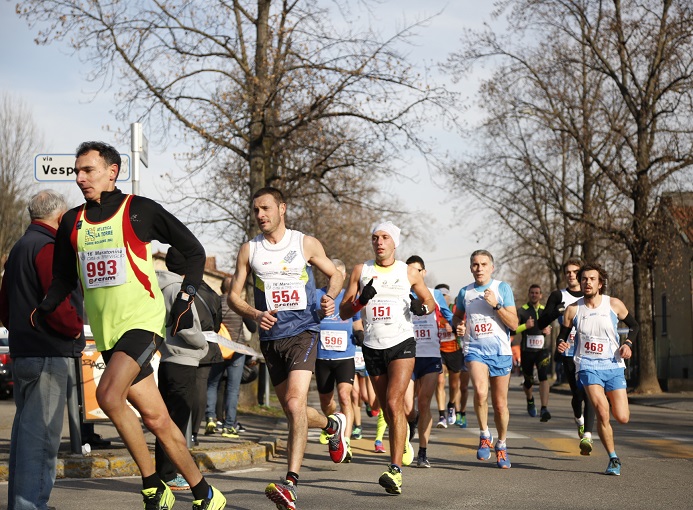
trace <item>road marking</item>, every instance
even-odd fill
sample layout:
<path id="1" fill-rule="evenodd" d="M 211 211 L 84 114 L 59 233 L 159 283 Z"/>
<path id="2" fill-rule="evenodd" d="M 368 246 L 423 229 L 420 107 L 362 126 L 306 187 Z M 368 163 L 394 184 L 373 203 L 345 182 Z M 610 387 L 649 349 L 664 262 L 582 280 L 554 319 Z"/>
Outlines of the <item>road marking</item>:
<path id="1" fill-rule="evenodd" d="M 689 442 L 693 441 L 693 438 L 689 437 L 682 437 L 672 436 L 665 432 L 660 431 L 637 429 L 639 430 L 629 430 L 629 432 L 633 432 L 663 438 L 669 440 L 681 442 Z"/>
<path id="2" fill-rule="evenodd" d="M 550 432 L 571 437 L 574 438 L 579 441 L 579 437 L 576 429 L 550 429 L 546 432 Z"/>
<path id="3" fill-rule="evenodd" d="M 480 436 L 480 429 L 478 428 L 469 427 L 461 430 L 464 430 L 465 435 L 471 434 L 477 438 Z M 530 437 L 525 435 L 509 431 L 507 433 L 507 439 L 527 439 Z M 493 429 L 489 429 L 495 441 L 498 437 L 497 430 Z"/>
<path id="4" fill-rule="evenodd" d="M 579 441 L 577 438 L 573 439 L 563 438 L 534 438 L 535 441 L 545 447 L 545 449 L 554 453 L 560 457 L 580 457 Z M 593 451 L 593 457 L 594 455 L 594 449 Z"/>
<path id="5" fill-rule="evenodd" d="M 250 468 L 238 470 L 230 470 L 219 473 L 214 473 L 217 474 L 223 475 L 226 474 L 241 474 L 254 472 L 258 472 L 271 471 L 269 470 L 271 469 L 267 468 L 253 467 L 255 468 Z M 210 476 L 210 473 L 206 473 L 205 472 L 206 476 Z"/>
<path id="6" fill-rule="evenodd" d="M 660 439 L 646 439 L 638 441 L 639 446 L 647 445 L 649 449 L 653 450 L 667 458 L 671 458 L 688 459 L 693 458 L 693 447 L 688 445 L 683 445 L 674 440 Z"/>

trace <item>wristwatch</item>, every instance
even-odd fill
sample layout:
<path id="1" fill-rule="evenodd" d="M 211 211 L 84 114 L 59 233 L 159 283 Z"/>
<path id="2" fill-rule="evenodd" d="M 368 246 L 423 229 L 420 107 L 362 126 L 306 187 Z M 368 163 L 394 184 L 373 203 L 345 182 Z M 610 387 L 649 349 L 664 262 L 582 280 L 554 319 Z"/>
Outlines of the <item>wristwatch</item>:
<path id="1" fill-rule="evenodd" d="M 180 297 L 186 301 L 190 301 L 195 296 L 196 292 L 196 290 L 194 286 L 189 284 L 184 288 L 181 287 L 180 292 Z"/>
<path id="2" fill-rule="evenodd" d="M 496 306 L 493 307 L 494 311 L 495 309 L 496 311 L 501 309 L 502 307 L 500 303 L 498 302 Z"/>

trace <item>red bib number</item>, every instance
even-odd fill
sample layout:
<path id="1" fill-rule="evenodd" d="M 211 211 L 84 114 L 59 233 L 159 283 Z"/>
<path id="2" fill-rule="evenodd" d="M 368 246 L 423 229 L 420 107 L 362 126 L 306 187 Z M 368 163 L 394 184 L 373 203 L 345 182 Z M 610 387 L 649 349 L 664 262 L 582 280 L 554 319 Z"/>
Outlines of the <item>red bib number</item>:
<path id="1" fill-rule="evenodd" d="M 126 258 L 125 247 L 119 248 L 111 248 L 86 252 L 80 252 L 79 257 L 84 283 L 87 289 L 121 285 L 126 283 Z"/>
<path id="2" fill-rule="evenodd" d="M 304 310 L 307 306 L 307 297 L 304 283 L 300 281 L 283 281 L 281 282 L 265 282 L 265 294 L 268 310 Z"/>
<path id="3" fill-rule="evenodd" d="M 348 335 L 347 331 L 331 330 L 320 330 L 320 339 L 322 348 L 326 350 L 335 351 L 346 351 L 347 347 Z"/>

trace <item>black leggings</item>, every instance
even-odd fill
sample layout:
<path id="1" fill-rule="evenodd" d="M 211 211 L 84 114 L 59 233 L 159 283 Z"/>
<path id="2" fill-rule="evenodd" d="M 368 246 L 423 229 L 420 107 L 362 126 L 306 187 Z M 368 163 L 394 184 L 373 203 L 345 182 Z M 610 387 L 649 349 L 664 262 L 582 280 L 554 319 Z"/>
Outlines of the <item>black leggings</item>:
<path id="1" fill-rule="evenodd" d="M 578 387 L 576 373 L 576 367 L 572 357 L 564 356 L 562 361 L 564 372 L 570 387 L 572 395 L 571 403 L 575 418 L 579 418 L 580 416 L 584 416 L 584 431 L 592 433 L 595 415 L 593 407 L 583 387 Z M 584 414 L 581 407 L 584 401 Z"/>

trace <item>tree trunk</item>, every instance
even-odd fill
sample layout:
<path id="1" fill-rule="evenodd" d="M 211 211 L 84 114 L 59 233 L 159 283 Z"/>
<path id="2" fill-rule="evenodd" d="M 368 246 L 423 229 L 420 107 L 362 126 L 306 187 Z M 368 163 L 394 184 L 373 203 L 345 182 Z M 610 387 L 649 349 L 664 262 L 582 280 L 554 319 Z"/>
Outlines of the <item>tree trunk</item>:
<path id="1" fill-rule="evenodd" d="M 638 353 L 639 383 L 636 389 L 636 393 L 650 394 L 662 392 L 657 376 L 654 342 L 654 335 L 652 317 L 652 297 L 649 284 L 650 280 L 649 275 L 650 270 L 645 261 L 633 255 L 633 277 L 635 309 L 635 317 L 640 327 L 640 337 L 636 347 Z"/>
<path id="2" fill-rule="evenodd" d="M 268 82 L 268 69 L 269 63 L 268 54 L 270 46 L 269 19 L 271 0 L 257 0 L 258 10 L 256 25 L 255 71 L 252 80 L 252 97 L 250 101 L 249 149 L 250 165 L 250 196 L 266 185 L 267 165 L 266 143 L 264 139 L 267 135 L 266 114 L 269 87 Z"/>

